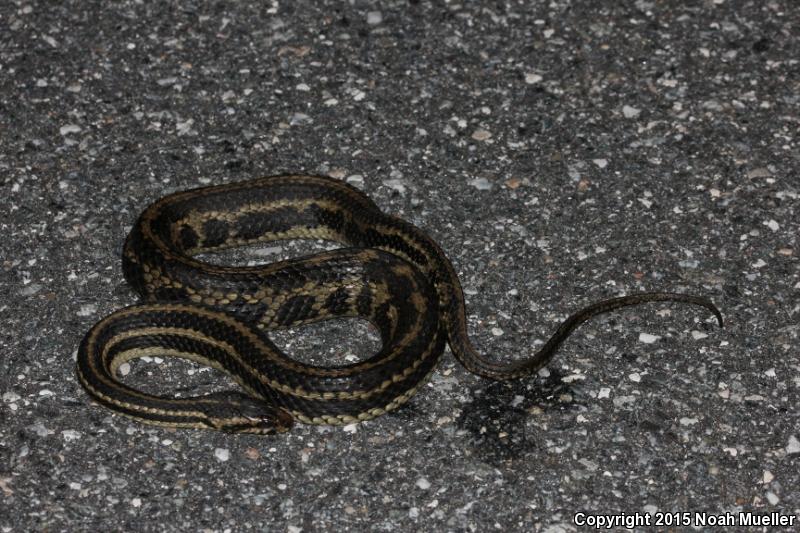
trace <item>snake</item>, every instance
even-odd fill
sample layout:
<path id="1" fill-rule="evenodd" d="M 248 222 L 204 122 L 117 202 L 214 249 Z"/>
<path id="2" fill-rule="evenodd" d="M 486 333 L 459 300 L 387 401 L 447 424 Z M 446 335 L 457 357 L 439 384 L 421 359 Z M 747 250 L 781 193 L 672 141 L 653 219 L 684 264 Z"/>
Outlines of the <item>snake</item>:
<path id="1" fill-rule="evenodd" d="M 79 344 L 76 367 L 78 381 L 93 400 L 117 413 L 151 425 L 181 428 L 203 428 L 233 433 L 268 434 L 286 432 L 297 421 L 307 424 L 350 424 L 380 416 L 403 405 L 426 383 L 448 345 L 454 357 L 470 372 L 496 381 L 529 377 L 549 362 L 560 346 L 577 327 L 598 314 L 649 302 L 677 302 L 702 306 L 713 313 L 721 327 L 724 321 L 718 308 L 706 297 L 670 292 L 642 292 L 595 302 L 568 316 L 534 355 L 507 362 L 481 355 L 468 336 L 464 297 L 457 273 L 441 247 L 422 230 L 404 219 L 384 213 L 367 195 L 345 181 L 322 175 L 278 175 L 170 193 L 145 208 L 128 234 L 122 250 L 122 271 L 127 282 L 141 297 L 141 302 L 115 311 L 95 324 Z M 330 366 L 313 365 L 288 356 L 270 340 L 270 331 L 346 317 L 368 320 L 380 334 L 381 348 L 358 362 Z M 120 369 L 124 362 L 147 356 L 183 358 L 228 373 L 241 388 L 191 396 L 150 394 L 121 381 Z M 232 248 L 295 239 L 334 241 L 341 247 L 303 257 L 250 266 L 217 265 L 203 260 L 198 255 Z"/>

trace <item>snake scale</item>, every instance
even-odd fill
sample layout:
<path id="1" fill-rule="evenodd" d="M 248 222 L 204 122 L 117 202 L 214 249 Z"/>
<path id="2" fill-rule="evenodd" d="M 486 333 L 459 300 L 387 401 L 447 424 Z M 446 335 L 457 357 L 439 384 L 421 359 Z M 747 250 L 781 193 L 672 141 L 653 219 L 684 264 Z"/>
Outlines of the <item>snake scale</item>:
<path id="1" fill-rule="evenodd" d="M 447 342 L 453 354 L 468 371 L 497 381 L 529 376 L 546 364 L 573 330 L 591 317 L 620 308 L 654 301 L 672 301 L 700 305 L 712 311 L 722 326 L 721 312 L 707 298 L 674 293 L 642 293 L 601 301 L 570 315 L 534 355 L 511 363 L 499 363 L 480 355 L 468 338 L 464 298 L 456 272 L 439 245 L 420 229 L 401 219 L 383 213 L 364 193 L 342 181 L 320 176 L 282 175 L 170 194 L 145 208 L 127 237 L 123 251 L 123 272 L 128 283 L 142 296 L 143 303 L 118 310 L 94 325 L 81 342 L 76 363 L 79 381 L 93 399 L 116 412 L 155 425 L 265 434 L 289 430 L 294 420 L 315 424 L 343 424 L 369 419 L 395 409 L 410 399 L 436 366 Z M 268 339 L 267 331 L 339 317 L 361 317 L 372 323 L 381 334 L 382 348 L 364 361 L 333 367 L 312 366 L 288 357 Z M 118 380 L 119 365 L 132 359 L 153 355 L 188 359 L 229 373 L 243 389 L 190 397 L 157 396 L 140 391 Z M 243 267 L 217 266 L 193 258 L 200 253 L 283 239 L 326 239 L 343 244 L 343 248 L 265 265 Z"/>

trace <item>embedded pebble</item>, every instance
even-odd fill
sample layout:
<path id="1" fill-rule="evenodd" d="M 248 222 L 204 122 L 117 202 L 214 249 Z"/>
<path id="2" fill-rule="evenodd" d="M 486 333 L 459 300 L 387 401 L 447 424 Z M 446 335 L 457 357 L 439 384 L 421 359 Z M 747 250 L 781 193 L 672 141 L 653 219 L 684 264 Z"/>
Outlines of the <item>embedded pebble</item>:
<path id="1" fill-rule="evenodd" d="M 77 133 L 81 131 L 80 125 L 72 124 L 68 124 L 63 126 L 59 130 L 60 134 L 63 136 L 73 133 Z"/>
<path id="2" fill-rule="evenodd" d="M 31 296 L 36 294 L 42 289 L 42 285 L 36 283 L 32 283 L 20 290 L 19 293 L 22 296 Z"/>
<path id="3" fill-rule="evenodd" d="M 800 453 L 800 441 L 793 435 L 791 435 L 788 440 L 788 443 L 785 449 L 786 453 L 790 455 Z"/>
<path id="4" fill-rule="evenodd" d="M 82 435 L 81 432 L 74 430 L 62 430 L 62 436 L 66 442 L 71 442 L 80 439 Z"/>
<path id="5" fill-rule="evenodd" d="M 95 315 L 97 311 L 97 304 L 82 304 L 76 314 L 82 317 L 86 317 Z"/>
<path id="6" fill-rule="evenodd" d="M 479 190 L 491 190 L 492 186 L 491 182 L 487 179 L 483 177 L 470 180 L 469 184 Z"/>
<path id="7" fill-rule="evenodd" d="M 53 431 L 46 427 L 44 425 L 40 420 L 32 425 L 28 426 L 28 430 L 29 429 L 34 432 L 37 436 L 41 437 L 45 437 L 54 433 Z"/>
<path id="8" fill-rule="evenodd" d="M 384 185 L 397 192 L 400 194 L 404 194 L 407 191 L 405 183 L 399 179 L 390 179 L 382 181 Z"/>
<path id="9" fill-rule="evenodd" d="M 655 335 L 654 335 L 647 333 L 640 333 L 639 336 L 639 341 L 647 344 L 651 344 L 657 341 L 662 337 Z"/>
<path id="10" fill-rule="evenodd" d="M 225 462 L 229 460 L 230 456 L 229 450 L 224 448 L 215 448 L 214 455 L 217 460 L 221 462 Z"/>
<path id="11" fill-rule="evenodd" d="M 483 129 L 477 129 L 472 133 L 471 138 L 477 141 L 485 141 L 491 138 L 492 134 L 488 131 Z"/>
<path id="12" fill-rule="evenodd" d="M 641 110 L 633 107 L 632 106 L 624 105 L 622 111 L 625 118 L 634 118 L 638 116 L 641 112 Z"/>
<path id="13" fill-rule="evenodd" d="M 431 484 L 426 478 L 422 477 L 423 478 L 419 478 L 416 482 L 416 486 L 422 490 L 426 490 L 430 488 Z"/>
<path id="14" fill-rule="evenodd" d="M 540 82 L 544 79 L 541 75 L 534 73 L 527 73 L 525 76 L 525 82 L 528 84 L 535 84 Z"/>
<path id="15" fill-rule="evenodd" d="M 302 125 L 309 124 L 313 122 L 312 118 L 308 115 L 303 113 L 298 112 L 294 113 L 290 119 L 290 125 Z"/>
<path id="16" fill-rule="evenodd" d="M 382 12 L 378 11 L 371 11 L 367 13 L 367 23 L 370 25 L 374 25 L 381 24 L 383 20 Z"/>
<path id="17" fill-rule="evenodd" d="M 3 401 L 4 401 L 8 403 L 12 403 L 17 401 L 21 399 L 21 397 L 17 394 L 13 392 L 5 392 L 2 396 Z"/>

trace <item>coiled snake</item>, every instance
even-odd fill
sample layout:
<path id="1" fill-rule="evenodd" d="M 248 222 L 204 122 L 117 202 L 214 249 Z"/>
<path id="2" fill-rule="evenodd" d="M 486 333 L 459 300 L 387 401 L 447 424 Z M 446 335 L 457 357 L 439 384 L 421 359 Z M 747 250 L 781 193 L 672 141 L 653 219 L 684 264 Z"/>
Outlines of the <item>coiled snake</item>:
<path id="1" fill-rule="evenodd" d="M 695 304 L 711 310 L 722 326 L 721 312 L 707 298 L 673 293 L 642 293 L 601 301 L 570 315 L 534 356 L 508 364 L 493 362 L 477 352 L 468 338 L 463 294 L 455 270 L 439 246 L 421 230 L 406 221 L 384 214 L 365 194 L 343 182 L 327 177 L 289 175 L 196 189 L 169 195 L 150 205 L 140 216 L 124 244 L 123 267 L 126 280 L 146 301 L 106 316 L 87 333 L 78 350 L 77 373 L 80 383 L 97 402 L 117 412 L 150 424 L 175 427 L 201 427 L 233 432 L 268 433 L 290 429 L 294 419 L 312 424 L 339 424 L 370 419 L 406 403 L 433 370 L 448 342 L 453 354 L 471 372 L 499 381 L 527 376 L 544 366 L 574 329 L 593 316 L 627 306 L 656 301 L 672 301 Z M 299 362 L 282 353 L 263 332 L 338 317 L 355 316 L 369 320 L 379 330 L 383 348 L 366 360 L 338 367 L 319 367 Z M 181 357 L 228 372 L 246 392 L 230 392 L 183 398 L 158 396 L 142 392 L 118 381 L 117 371 L 123 362 L 147 355 Z M 198 253 L 281 239 L 327 239 L 348 246 L 308 257 L 252 267 L 215 266 L 192 258 Z"/>

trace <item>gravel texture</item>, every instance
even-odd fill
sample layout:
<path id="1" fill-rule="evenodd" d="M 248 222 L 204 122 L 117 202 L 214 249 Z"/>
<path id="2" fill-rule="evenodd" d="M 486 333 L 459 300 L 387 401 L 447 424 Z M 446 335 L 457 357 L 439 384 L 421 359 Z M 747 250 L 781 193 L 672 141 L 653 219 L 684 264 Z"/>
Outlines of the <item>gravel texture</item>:
<path id="1" fill-rule="evenodd" d="M 800 143 L 800 16 L 793 0 L 584 2 L 574 0 L 356 2 L 1 2 L 0 7 L 0 350 L 0 531 L 573 531 L 575 513 L 762 512 L 800 515 L 800 265 Z M 137 300 L 122 278 L 119 255 L 128 228 L 147 203 L 175 190 L 287 172 L 326 174 L 346 180 L 369 193 L 383 209 L 420 225 L 439 241 L 458 269 L 467 295 L 471 335 L 486 352 L 510 359 L 530 353 L 568 313 L 602 298 L 646 290 L 673 290 L 709 296 L 720 306 L 727 324 L 721 331 L 706 310 L 690 306 L 652 304 L 596 319 L 581 328 L 540 376 L 506 385 L 467 375 L 448 353 L 428 386 L 400 411 L 354 427 L 300 427 L 274 438 L 159 429 L 121 418 L 90 402 L 74 378 L 74 354 L 82 336 L 101 316 Z M 296 357 L 355 358 L 374 349 L 376 341 L 365 324 L 338 323 L 284 333 L 281 341 Z M 194 366 L 151 359 L 130 364 L 129 380 L 171 390 L 213 386 L 221 377 Z M 297 252 L 293 244 L 275 243 L 222 261 L 268 261 Z"/>

